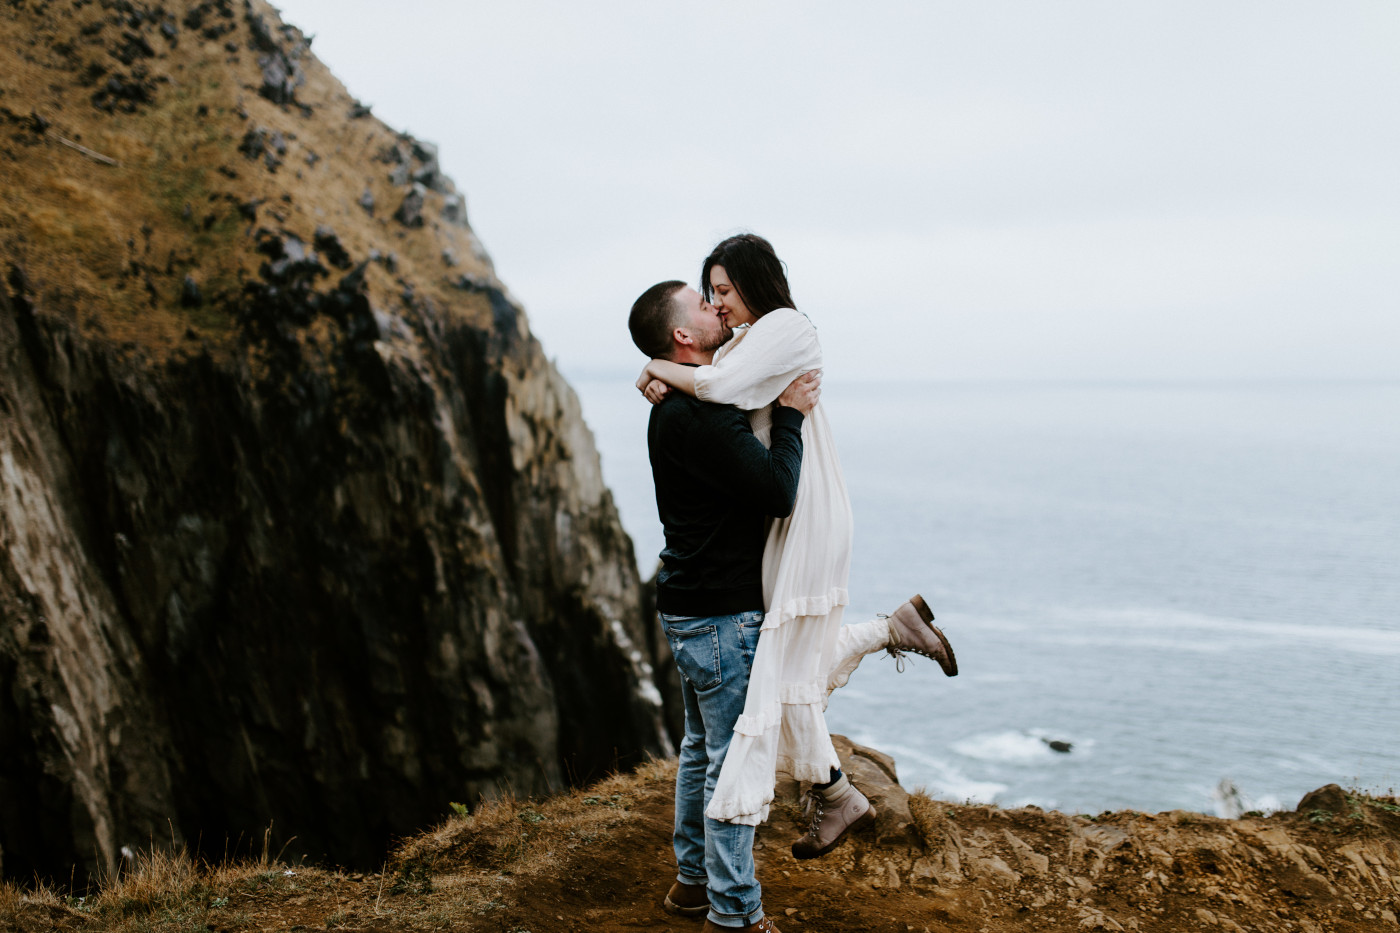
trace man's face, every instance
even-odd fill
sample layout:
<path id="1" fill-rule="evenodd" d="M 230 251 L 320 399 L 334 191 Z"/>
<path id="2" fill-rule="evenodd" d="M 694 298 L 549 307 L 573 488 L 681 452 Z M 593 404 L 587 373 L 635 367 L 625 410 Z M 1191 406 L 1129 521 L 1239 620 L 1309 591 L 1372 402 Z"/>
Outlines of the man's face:
<path id="1" fill-rule="evenodd" d="M 701 352 L 710 352 L 727 342 L 732 335 L 732 330 L 725 318 L 716 308 L 704 300 L 696 290 L 688 286 L 677 291 L 673 297 L 680 311 L 675 328 L 685 331 L 693 341 L 692 349 Z"/>

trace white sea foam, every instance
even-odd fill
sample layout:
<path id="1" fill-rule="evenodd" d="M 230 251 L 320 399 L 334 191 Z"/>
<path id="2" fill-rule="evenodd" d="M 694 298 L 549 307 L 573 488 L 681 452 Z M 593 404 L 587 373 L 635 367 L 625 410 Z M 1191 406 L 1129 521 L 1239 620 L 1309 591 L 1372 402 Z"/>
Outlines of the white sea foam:
<path id="1" fill-rule="evenodd" d="M 1252 794 L 1239 787 L 1227 777 L 1204 794 L 1211 800 L 1211 810 L 1216 816 L 1227 819 L 1235 819 L 1248 812 L 1272 813 L 1284 809 L 1279 795 L 1274 793 Z"/>
<path id="2" fill-rule="evenodd" d="M 910 788 L 922 788 L 933 797 L 960 802 L 994 803 L 1009 787 L 1004 783 L 971 777 L 954 764 L 946 760 L 932 755 L 921 749 L 888 741 L 881 741 L 877 747 L 896 758 L 899 769 L 901 784 Z M 858 744 L 871 744 L 865 734 L 853 734 L 849 737 Z"/>
<path id="3" fill-rule="evenodd" d="M 1022 731 L 1006 731 L 974 735 L 951 744 L 952 749 L 963 756 L 983 761 L 1020 764 L 1062 757 L 1064 753 L 1052 749 L 1048 743 L 1052 741 L 1066 741 L 1072 745 L 1072 753 L 1081 755 L 1094 745 L 1092 741 L 1079 741 L 1042 729 L 1034 729 Z"/>

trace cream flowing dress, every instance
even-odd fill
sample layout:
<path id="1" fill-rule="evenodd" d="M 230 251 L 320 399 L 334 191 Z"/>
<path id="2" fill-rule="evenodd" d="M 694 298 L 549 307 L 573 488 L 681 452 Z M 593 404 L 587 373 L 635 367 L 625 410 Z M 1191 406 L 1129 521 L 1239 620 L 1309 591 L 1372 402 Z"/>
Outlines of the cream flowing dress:
<path id="1" fill-rule="evenodd" d="M 841 766 L 823 718 L 828 692 L 843 683 L 865 652 L 882 646 L 888 629 L 884 622 L 846 627 L 863 633 L 870 646 L 849 644 L 853 631 L 842 640 L 842 611 L 846 603 L 852 541 L 852 515 L 841 467 L 825 413 L 819 403 L 802 423 L 803 458 L 794 508 L 789 518 L 771 521 L 763 555 L 762 576 L 766 615 L 754 660 L 743 714 L 739 718 L 706 816 L 719 820 L 756 826 L 767 818 L 778 770 L 803 781 L 826 782 L 831 768 Z M 793 309 L 776 309 L 741 331 L 716 353 L 714 363 L 696 369 L 695 392 L 700 400 L 737 406 L 747 412 L 755 434 L 767 446 L 771 428 L 771 404 L 797 376 L 823 366 L 815 328 L 806 316 Z"/>

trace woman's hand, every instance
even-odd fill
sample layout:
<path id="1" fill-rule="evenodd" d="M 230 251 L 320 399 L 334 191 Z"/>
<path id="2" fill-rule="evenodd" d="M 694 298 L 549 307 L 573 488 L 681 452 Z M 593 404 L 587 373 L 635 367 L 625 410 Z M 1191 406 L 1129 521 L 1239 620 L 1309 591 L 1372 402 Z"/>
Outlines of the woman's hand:
<path id="1" fill-rule="evenodd" d="M 651 404 L 655 405 L 664 400 L 671 391 L 671 387 L 653 376 L 651 362 L 643 370 L 635 384 L 638 389 Z"/>
<path id="2" fill-rule="evenodd" d="M 636 388 L 644 394 L 652 404 L 657 404 L 668 395 L 671 390 L 677 390 L 693 397 L 696 397 L 695 382 L 696 367 L 665 360 L 651 359 L 635 383 Z"/>
<path id="3" fill-rule="evenodd" d="M 658 404 L 666 398 L 672 390 L 667 384 L 658 380 L 651 380 L 643 390 L 643 395 L 650 403 L 654 405 Z"/>

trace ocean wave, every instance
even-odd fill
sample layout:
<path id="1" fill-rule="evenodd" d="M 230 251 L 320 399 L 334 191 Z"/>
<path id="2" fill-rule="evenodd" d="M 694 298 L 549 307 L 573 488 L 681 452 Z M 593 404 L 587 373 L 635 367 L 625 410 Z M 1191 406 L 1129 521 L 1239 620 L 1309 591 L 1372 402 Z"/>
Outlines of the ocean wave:
<path id="1" fill-rule="evenodd" d="M 1077 610 L 1060 609 L 1048 614 L 1059 625 L 1104 627 L 1112 630 L 1109 641 L 1120 645 L 1130 639 L 1133 644 L 1160 645 L 1206 651 L 1237 647 L 1241 642 L 1222 643 L 1232 636 L 1251 644 L 1263 641 L 1306 644 L 1311 648 L 1342 650 L 1371 654 L 1400 655 L 1400 631 L 1347 625 L 1307 624 L 1252 620 L 1166 609 L 1119 609 Z M 1212 642 L 1188 643 L 1179 638 L 1170 638 L 1164 633 L 1180 633 L 1186 631 L 1212 635 Z M 1094 640 L 1092 634 L 1080 628 L 1072 637 Z"/>
<path id="2" fill-rule="evenodd" d="M 1072 753 L 1082 755 L 1093 745 L 1093 741 L 1078 741 L 1041 728 L 1022 731 L 1006 731 L 978 734 L 953 743 L 950 748 L 958 754 L 981 761 L 1016 764 L 1035 762 L 1062 757 L 1064 753 L 1051 747 L 1050 742 L 1065 742 L 1070 748 Z"/>
<path id="3" fill-rule="evenodd" d="M 970 776 L 953 763 L 914 747 L 894 742 L 884 741 L 879 744 L 880 749 L 893 756 L 899 764 L 901 785 L 912 790 L 920 789 L 935 798 L 960 802 L 996 803 L 1000 795 L 1008 790 L 1009 786 L 1003 783 Z M 851 735 L 852 740 L 860 744 L 869 744 L 865 736 Z"/>

